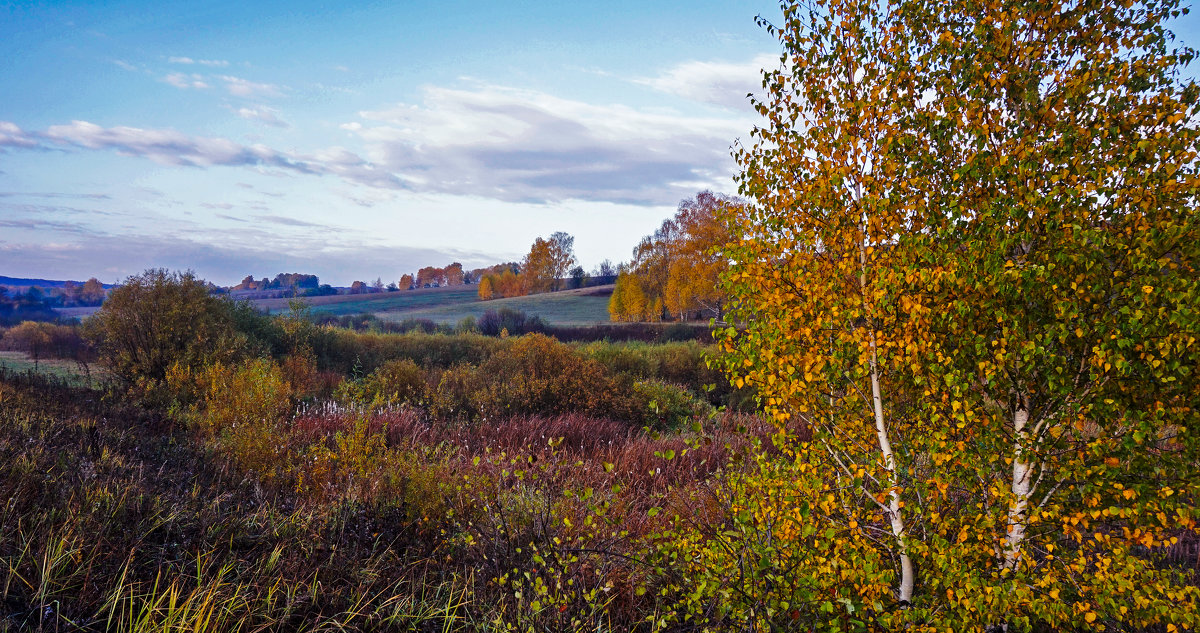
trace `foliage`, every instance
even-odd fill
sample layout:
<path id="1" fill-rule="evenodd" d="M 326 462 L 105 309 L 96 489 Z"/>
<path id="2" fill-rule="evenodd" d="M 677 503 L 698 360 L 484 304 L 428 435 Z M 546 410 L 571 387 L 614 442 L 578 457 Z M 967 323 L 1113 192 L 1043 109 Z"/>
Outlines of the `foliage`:
<path id="1" fill-rule="evenodd" d="M 682 321 L 707 315 L 722 321 L 726 299 L 725 292 L 719 286 L 719 277 L 728 264 L 723 249 L 731 240 L 724 218 L 732 212 L 726 208 L 743 204 L 739 199 L 705 191 L 680 203 L 674 218 L 665 220 L 652 236 L 646 236 L 634 250 L 634 260 L 619 274 L 609 308 L 612 321 L 660 320 L 667 313 Z"/>
<path id="2" fill-rule="evenodd" d="M 439 417 L 451 415 L 492 419 L 503 416 L 530 414 L 552 415 L 570 412 L 584 412 L 596 415 L 621 413 L 617 398 L 608 398 L 611 379 L 600 364 L 580 357 L 568 346 L 543 335 L 531 334 L 518 338 L 516 342 L 500 349 L 474 369 L 461 368 L 443 375 L 439 389 Z"/>
<path id="3" fill-rule="evenodd" d="M 348 401 L 368 405 L 390 405 L 406 403 L 421 404 L 427 399 L 426 373 L 411 359 L 398 359 L 386 362 L 362 379 L 343 382 L 334 394 L 339 401 Z"/>
<path id="4" fill-rule="evenodd" d="M 656 380 L 643 380 L 634 382 L 633 391 L 640 400 L 644 401 L 647 411 L 646 422 L 653 428 L 661 430 L 687 428 L 692 422 L 701 421 L 714 411 L 711 406 L 699 400 L 687 390 L 679 386 Z"/>
<path id="5" fill-rule="evenodd" d="M 525 277 L 517 274 L 512 269 L 506 268 L 503 271 L 485 275 L 480 279 L 477 297 L 481 300 L 489 300 L 495 298 L 503 298 L 523 296 L 529 293 Z"/>
<path id="6" fill-rule="evenodd" d="M 547 239 L 537 238 L 522 263 L 522 273 L 528 293 L 538 293 L 559 290 L 562 281 L 575 261 L 573 248 L 574 237 L 564 232 L 555 232 Z"/>
<path id="7" fill-rule="evenodd" d="M 0 285 L 0 325 L 7 325 L 16 324 L 26 320 L 43 321 L 55 321 L 57 317 L 52 306 L 53 301 L 35 287 L 30 287 L 26 292 L 18 293 Z"/>
<path id="8" fill-rule="evenodd" d="M 345 375 L 370 373 L 390 360 L 408 359 L 425 368 L 447 368 L 460 364 L 478 365 L 502 347 L 511 344 L 500 339 L 475 333 L 451 334 L 425 334 L 418 332 L 395 334 L 368 332 L 360 333 L 343 329 L 321 328 L 313 334 L 312 347 L 319 369 L 332 371 Z"/>
<path id="9" fill-rule="evenodd" d="M 43 358 L 55 358 L 75 360 L 81 363 L 87 363 L 93 360 L 94 352 L 92 345 L 81 336 L 76 327 L 37 321 L 25 321 L 4 331 L 0 337 L 0 349 L 22 351 L 27 353 L 34 361 L 36 371 L 39 360 Z"/>
<path id="10" fill-rule="evenodd" d="M 679 436 L 653 438 L 622 423 L 580 415 L 501 418 L 476 426 L 431 424 L 408 408 L 364 413 L 307 405 L 271 428 L 272 451 L 242 453 L 226 424 L 214 435 L 198 423 L 186 431 L 155 412 L 98 392 L 69 389 L 0 373 L 0 497 L 8 501 L 0 506 L 0 628 L 20 630 L 405 630 L 427 631 L 594 630 L 646 631 L 660 601 L 649 568 L 635 561 L 639 541 L 660 528 L 665 512 L 690 514 L 692 493 L 668 491 L 695 487 L 746 443 L 732 428 L 757 422 L 750 417 L 715 422 L 708 444 L 693 450 Z M 274 418 L 270 409 L 257 409 L 254 381 L 282 389 L 276 370 L 264 360 L 226 367 L 207 376 L 216 410 L 238 412 L 222 419 Z M 209 415 L 200 406 L 188 415 Z"/>
<path id="11" fill-rule="evenodd" d="M 107 295 L 107 291 L 98 279 L 92 277 L 82 284 L 71 281 L 65 282 L 62 287 L 52 290 L 52 296 L 56 297 L 63 306 L 97 306 L 102 304 Z"/>
<path id="12" fill-rule="evenodd" d="M 270 343 L 261 339 L 268 327 L 266 319 L 247 306 L 210 295 L 206 284 L 189 272 L 181 273 L 152 268 L 141 275 L 129 277 L 120 287 L 114 289 L 101 309 L 87 321 L 86 330 L 99 345 L 102 361 L 125 383 L 152 390 L 161 385 L 170 366 L 178 364 L 191 370 L 198 370 L 213 362 L 228 362 L 271 349 Z"/>
<path id="13" fill-rule="evenodd" d="M 839 547 L 813 540 L 790 543 L 829 563 L 792 569 L 790 580 L 814 588 L 838 584 L 850 628 L 1140 628 L 1195 628 L 1200 595 L 1191 576 L 1160 564 L 1160 553 L 1195 531 L 1200 461 L 1196 342 L 1200 227 L 1196 213 L 1197 87 L 1177 74 L 1193 53 L 1172 47 L 1164 24 L 1178 12 L 1176 2 L 1028 7 L 1015 2 L 870 4 L 836 0 L 810 7 L 785 2 L 783 25 L 767 27 L 784 45 L 783 68 L 763 74 L 768 98 L 755 105 L 768 122 L 736 156 L 744 169 L 740 188 L 755 204 L 728 210 L 739 236 L 726 279 L 743 332 L 727 331 L 728 368 L 737 385 L 753 384 L 767 412 L 782 426 L 811 428 L 813 438 L 795 446 L 799 482 L 791 493 L 829 530 L 849 529 Z M 857 583 L 854 571 L 883 564 L 888 571 Z M 800 621 L 827 607 L 804 596 Z M 763 542 L 747 546 L 752 559 L 771 552 Z M 770 471 L 752 485 L 772 486 Z M 892 583 L 884 596 L 876 581 Z"/>

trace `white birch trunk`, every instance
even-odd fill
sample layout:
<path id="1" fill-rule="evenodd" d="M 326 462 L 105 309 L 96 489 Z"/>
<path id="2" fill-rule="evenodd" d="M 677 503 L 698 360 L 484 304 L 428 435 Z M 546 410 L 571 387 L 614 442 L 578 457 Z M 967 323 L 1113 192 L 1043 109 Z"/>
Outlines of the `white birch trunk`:
<path id="1" fill-rule="evenodd" d="M 906 530 L 903 519 L 895 457 L 890 441 L 884 418 L 877 354 L 877 341 L 875 336 L 873 319 L 867 318 L 867 325 L 870 329 L 870 373 L 872 396 L 872 405 L 879 447 L 888 473 L 888 482 L 890 489 L 888 497 L 888 511 L 892 532 L 897 544 L 897 549 L 901 567 L 901 578 L 898 593 L 898 601 L 905 605 L 911 603 L 914 583 L 914 573 L 912 561 L 905 544 Z M 864 306 L 867 302 L 866 267 L 866 225 L 864 221 L 862 237 L 859 244 L 860 266 L 860 289 L 863 294 Z M 856 183 L 855 192 L 861 202 L 861 186 Z"/>
<path id="2" fill-rule="evenodd" d="M 1014 432 L 1014 451 L 1013 456 L 1011 489 L 1014 501 L 1008 512 L 1007 523 L 1007 533 L 1003 555 L 1003 569 L 1015 571 L 1020 559 L 1021 549 L 1027 526 L 1027 513 L 1031 491 L 1032 464 L 1027 454 L 1028 433 L 1027 429 L 1029 414 L 1028 408 L 1022 398 L 1018 400 L 1018 406 L 1013 416 Z"/>

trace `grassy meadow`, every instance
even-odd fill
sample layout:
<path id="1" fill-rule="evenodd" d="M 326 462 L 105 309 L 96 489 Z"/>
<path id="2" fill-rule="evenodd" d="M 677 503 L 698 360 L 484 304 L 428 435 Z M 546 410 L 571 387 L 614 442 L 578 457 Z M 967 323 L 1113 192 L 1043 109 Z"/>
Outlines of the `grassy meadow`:
<path id="1" fill-rule="evenodd" d="M 652 631 L 678 628 L 654 617 L 682 591 L 661 566 L 674 564 L 654 547 L 654 537 L 687 516 L 690 525 L 711 525 L 726 510 L 712 487 L 723 470 L 736 467 L 770 431 L 762 419 L 737 411 L 747 395 L 737 395 L 704 360 L 711 347 L 694 342 L 566 344 L 540 334 L 500 338 L 475 334 L 360 332 L 242 310 L 234 331 L 215 336 L 216 347 L 175 349 L 157 378 L 142 363 L 149 351 L 125 358 L 111 342 L 100 345 L 107 370 L 89 382 L 75 361 L 53 359 L 34 364 L 19 351 L 0 354 L 0 499 L 0 626 L 0 630 L 116 631 Z M 197 307 L 174 312 L 190 322 L 206 318 L 201 303 L 217 310 L 237 309 L 197 293 Z M 138 300 L 105 309 L 143 311 L 156 302 Z"/>
<path id="2" fill-rule="evenodd" d="M 609 323 L 608 302 L 613 288 L 609 285 L 598 287 L 479 301 L 475 298 L 457 303 L 446 303 L 428 307 L 400 310 L 394 309 L 375 313 L 383 321 L 401 321 L 407 319 L 428 319 L 440 324 L 454 324 L 466 317 L 481 318 L 486 311 L 504 308 L 523 312 L 530 316 L 538 316 L 550 326 L 585 326 Z"/>

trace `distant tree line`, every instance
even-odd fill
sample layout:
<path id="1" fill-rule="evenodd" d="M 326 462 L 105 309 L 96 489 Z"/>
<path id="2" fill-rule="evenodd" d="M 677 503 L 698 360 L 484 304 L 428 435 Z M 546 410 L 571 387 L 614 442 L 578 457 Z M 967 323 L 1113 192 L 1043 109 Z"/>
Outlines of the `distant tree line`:
<path id="1" fill-rule="evenodd" d="M 574 237 L 562 231 L 553 233 L 548 239 L 537 237 L 520 264 L 504 264 L 497 270 L 483 275 L 479 281 L 478 295 L 481 300 L 528 295 L 561 290 L 568 282 L 573 287 L 580 287 L 585 283 L 586 275 L 581 267 L 577 266 L 573 248 Z"/>
<path id="2" fill-rule="evenodd" d="M 427 288 L 457 286 L 473 283 L 474 278 L 471 273 L 465 271 L 461 263 L 454 262 L 444 267 L 427 266 L 418 270 L 416 274 L 408 273 L 402 275 L 395 287 L 402 290 L 408 290 L 420 288 Z"/>

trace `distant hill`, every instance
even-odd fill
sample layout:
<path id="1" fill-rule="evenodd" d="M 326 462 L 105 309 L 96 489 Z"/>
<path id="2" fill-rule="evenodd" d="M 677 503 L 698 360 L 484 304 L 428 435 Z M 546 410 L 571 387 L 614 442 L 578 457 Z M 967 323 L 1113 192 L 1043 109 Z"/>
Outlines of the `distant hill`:
<path id="1" fill-rule="evenodd" d="M 68 283 L 72 283 L 82 285 L 85 281 L 65 280 L 54 280 L 23 278 L 17 278 L 0 275 L 0 286 L 13 287 L 24 287 L 35 286 L 43 288 L 59 288 L 63 287 Z M 114 284 L 101 283 L 105 289 L 110 289 L 117 286 Z"/>

